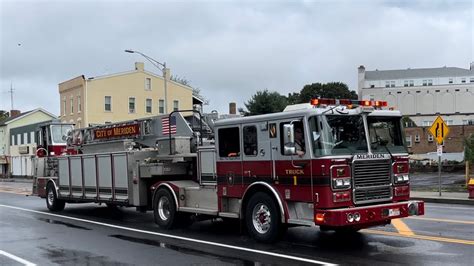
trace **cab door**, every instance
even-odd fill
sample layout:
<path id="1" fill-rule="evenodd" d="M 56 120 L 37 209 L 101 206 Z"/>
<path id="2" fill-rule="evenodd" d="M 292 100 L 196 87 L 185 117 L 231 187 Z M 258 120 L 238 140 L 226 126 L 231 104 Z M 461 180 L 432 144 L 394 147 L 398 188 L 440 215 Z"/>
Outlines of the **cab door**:
<path id="1" fill-rule="evenodd" d="M 242 160 L 244 190 L 248 185 L 258 181 L 262 181 L 272 184 L 272 173 L 271 148 L 269 137 L 268 122 L 261 122 L 259 123 L 251 123 L 242 125 L 243 162 Z"/>
<path id="2" fill-rule="evenodd" d="M 231 197 L 240 197 L 242 193 L 242 167 L 241 134 L 241 125 L 233 125 L 231 126 L 221 127 L 217 129 L 216 137 L 217 159 L 216 165 L 217 177 L 217 183 L 220 196 Z"/>

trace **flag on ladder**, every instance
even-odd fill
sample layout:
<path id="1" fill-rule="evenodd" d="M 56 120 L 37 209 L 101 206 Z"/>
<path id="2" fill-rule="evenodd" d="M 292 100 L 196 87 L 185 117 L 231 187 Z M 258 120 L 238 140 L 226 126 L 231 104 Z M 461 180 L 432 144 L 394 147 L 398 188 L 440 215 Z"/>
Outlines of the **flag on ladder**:
<path id="1" fill-rule="evenodd" d="M 169 117 L 166 117 L 162 118 L 162 134 L 164 135 L 168 135 L 171 131 L 171 134 L 175 134 L 176 132 L 176 117 L 173 116 L 172 115 L 170 120 Z"/>

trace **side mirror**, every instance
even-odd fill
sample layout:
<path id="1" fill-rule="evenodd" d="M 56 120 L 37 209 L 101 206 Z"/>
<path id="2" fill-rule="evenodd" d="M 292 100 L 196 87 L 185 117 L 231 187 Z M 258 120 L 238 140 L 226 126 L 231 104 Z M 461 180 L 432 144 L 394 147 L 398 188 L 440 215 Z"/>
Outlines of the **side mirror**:
<path id="1" fill-rule="evenodd" d="M 296 150 L 294 138 L 294 125 L 292 124 L 284 124 L 283 127 L 283 137 L 284 147 L 283 149 L 284 155 L 294 155 L 296 154 Z"/>

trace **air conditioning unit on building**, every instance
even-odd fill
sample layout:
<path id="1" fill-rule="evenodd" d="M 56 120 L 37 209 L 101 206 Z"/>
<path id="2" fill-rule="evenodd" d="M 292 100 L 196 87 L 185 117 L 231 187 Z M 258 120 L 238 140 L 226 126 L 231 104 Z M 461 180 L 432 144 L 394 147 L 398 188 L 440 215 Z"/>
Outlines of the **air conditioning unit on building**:
<path id="1" fill-rule="evenodd" d="M 29 154 L 29 146 L 25 145 L 23 146 L 19 146 L 18 150 L 20 154 Z"/>

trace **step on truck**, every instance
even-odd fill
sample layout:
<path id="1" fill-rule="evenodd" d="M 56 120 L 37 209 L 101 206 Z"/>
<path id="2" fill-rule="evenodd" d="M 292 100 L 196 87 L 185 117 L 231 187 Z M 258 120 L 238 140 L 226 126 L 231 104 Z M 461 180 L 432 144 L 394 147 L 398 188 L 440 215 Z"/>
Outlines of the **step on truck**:
<path id="1" fill-rule="evenodd" d="M 115 206 L 135 207 L 140 211 L 153 211 L 155 223 L 166 230 L 189 221 L 190 217 L 202 219 L 219 217 L 225 219 L 238 219 L 252 237 L 261 242 L 272 242 L 278 240 L 289 226 L 319 226 L 321 230 L 333 230 L 347 233 L 370 227 L 390 224 L 391 220 L 424 213 L 424 202 L 410 200 L 409 160 L 403 133 L 400 111 L 387 109 L 387 102 L 325 99 L 313 99 L 311 103 L 288 106 L 283 112 L 214 121 L 211 132 L 204 133 L 199 112 L 192 115 L 201 123 L 198 127 L 184 119 L 183 112 L 177 111 L 171 114 L 124 122 L 71 130 L 63 137 L 68 143 L 61 154 L 49 152 L 37 157 L 35 163 L 35 193 L 46 200 L 47 208 L 52 211 L 62 211 L 66 204 L 94 202 Z M 38 129 L 47 132 L 48 127 Z"/>

